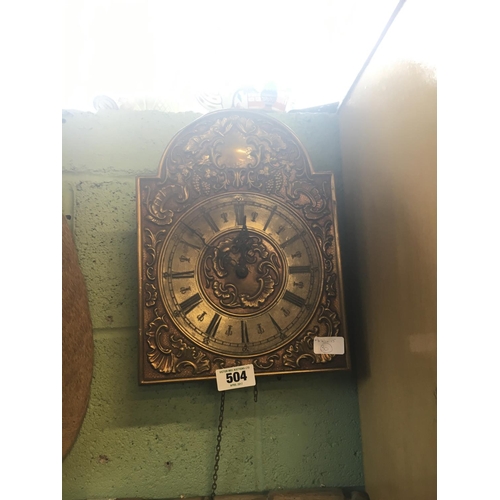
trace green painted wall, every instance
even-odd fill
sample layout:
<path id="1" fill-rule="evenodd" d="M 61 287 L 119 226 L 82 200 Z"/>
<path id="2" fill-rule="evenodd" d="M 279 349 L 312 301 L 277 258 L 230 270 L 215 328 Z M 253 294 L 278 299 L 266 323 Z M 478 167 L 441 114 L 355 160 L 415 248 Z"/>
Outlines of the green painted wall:
<path id="1" fill-rule="evenodd" d="M 156 173 L 161 154 L 175 133 L 199 116 L 193 113 L 104 111 L 96 114 L 76 112 L 63 114 L 63 211 L 70 216 L 81 266 L 86 280 L 94 329 L 95 357 L 90 403 L 79 437 L 63 465 L 63 500 L 112 497 L 166 498 L 209 494 L 211 489 L 220 398 L 214 382 L 199 382 L 140 387 L 137 382 L 137 258 L 135 176 Z M 356 383 L 353 373 L 299 374 L 258 378 L 258 403 L 253 402 L 253 388 L 227 392 L 219 476 L 218 494 L 265 491 L 272 489 L 330 486 L 363 486 L 363 477 L 359 418 Z M 336 116 L 323 114 L 285 114 L 276 116 L 293 130 L 307 149 L 316 170 L 340 169 Z"/>

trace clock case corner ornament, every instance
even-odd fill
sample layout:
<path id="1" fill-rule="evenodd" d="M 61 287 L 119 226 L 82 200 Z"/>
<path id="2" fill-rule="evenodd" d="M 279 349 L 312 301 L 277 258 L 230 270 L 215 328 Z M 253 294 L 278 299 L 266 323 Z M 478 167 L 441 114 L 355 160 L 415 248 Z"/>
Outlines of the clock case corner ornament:
<path id="1" fill-rule="evenodd" d="M 214 379 L 217 369 L 252 364 L 256 375 L 264 375 L 350 369 L 348 347 L 343 355 L 319 354 L 313 352 L 314 337 L 346 336 L 333 173 L 313 173 L 307 152 L 293 133 L 279 121 L 265 114 L 243 110 L 224 110 L 206 114 L 179 132 L 169 144 L 161 159 L 157 176 L 137 178 L 139 269 L 139 382 L 145 384 L 191 380 Z"/>

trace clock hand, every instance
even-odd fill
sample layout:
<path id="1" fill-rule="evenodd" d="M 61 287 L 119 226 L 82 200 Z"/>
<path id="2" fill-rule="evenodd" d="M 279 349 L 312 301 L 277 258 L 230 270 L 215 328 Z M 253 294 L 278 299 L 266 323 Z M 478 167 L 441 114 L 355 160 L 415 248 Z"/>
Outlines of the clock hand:
<path id="1" fill-rule="evenodd" d="M 243 218 L 243 224 L 242 228 L 240 232 L 233 241 L 233 245 L 235 246 L 237 251 L 241 254 L 235 267 L 235 272 L 237 277 L 241 279 L 246 278 L 249 272 L 248 265 L 247 267 L 246 253 L 248 245 L 247 241 L 248 229 L 246 223 L 246 214 Z"/>

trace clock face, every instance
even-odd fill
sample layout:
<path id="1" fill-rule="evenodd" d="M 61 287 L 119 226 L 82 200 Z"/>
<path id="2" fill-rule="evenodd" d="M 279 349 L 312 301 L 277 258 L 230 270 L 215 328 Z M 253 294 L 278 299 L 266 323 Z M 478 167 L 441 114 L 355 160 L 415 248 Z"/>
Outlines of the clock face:
<path id="1" fill-rule="evenodd" d="M 159 253 L 159 283 L 160 293 L 168 314 L 179 331 L 199 346 L 211 352 L 225 356 L 248 358 L 271 352 L 288 343 L 307 326 L 314 314 L 321 296 L 324 273 L 321 256 L 313 234 L 301 218 L 283 202 L 257 193 L 242 192 L 213 196 L 201 202 L 180 217 L 172 228 Z"/>

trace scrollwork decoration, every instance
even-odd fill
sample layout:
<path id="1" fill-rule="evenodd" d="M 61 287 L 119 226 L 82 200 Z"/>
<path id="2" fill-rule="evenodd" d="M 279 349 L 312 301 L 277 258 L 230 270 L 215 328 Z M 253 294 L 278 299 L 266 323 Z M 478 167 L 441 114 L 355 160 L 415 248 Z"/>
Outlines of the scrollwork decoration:
<path id="1" fill-rule="evenodd" d="M 190 368 L 193 374 L 198 374 L 211 370 L 211 365 L 210 361 L 207 357 L 201 350 L 194 347 L 188 346 L 186 342 L 182 338 L 172 335 L 170 338 L 171 344 L 174 348 L 173 352 L 177 361 L 174 366 L 174 372 L 179 372 L 186 368 Z"/>
<path id="2" fill-rule="evenodd" d="M 148 359 L 154 369 L 161 373 L 178 373 L 189 368 L 193 374 L 198 374 L 210 371 L 211 367 L 210 359 L 199 349 L 190 346 L 180 337 L 174 334 L 169 334 L 169 326 L 164 315 L 159 314 L 158 309 L 155 309 L 156 318 L 150 323 L 148 331 L 146 332 L 148 345 L 151 350 L 147 354 Z M 168 340 L 165 338 L 168 334 Z"/>
<path id="3" fill-rule="evenodd" d="M 307 181 L 306 159 L 292 137 L 284 137 L 282 131 L 268 130 L 266 122 L 258 123 L 253 119 L 235 115 L 222 118 L 211 124 L 201 123 L 175 146 L 169 152 L 162 167 L 163 176 L 162 180 L 163 186 L 148 206 L 150 210 L 150 220 L 161 221 L 168 220 L 164 206 L 168 198 L 181 205 L 191 197 L 208 196 L 226 190 L 231 187 L 258 190 L 283 197 L 288 196 L 300 206 L 304 192 L 307 198 L 306 207 L 314 206 L 317 212 L 320 203 L 315 192 L 308 192 Z M 304 183 L 292 185 L 295 179 L 304 178 Z"/>
<path id="4" fill-rule="evenodd" d="M 319 325 L 314 325 L 312 329 L 306 332 L 306 334 L 287 348 L 283 357 L 283 362 L 284 366 L 295 369 L 300 369 L 301 362 L 306 360 L 313 364 L 323 364 L 332 360 L 334 355 L 326 354 L 318 354 L 314 353 L 313 348 L 314 337 L 319 336 L 324 337 L 337 336 L 339 332 L 340 321 L 336 312 L 330 308 L 329 302 L 327 307 L 321 305 L 318 317 L 318 321 Z"/>
<path id="5" fill-rule="evenodd" d="M 144 287 L 145 297 L 145 305 L 148 307 L 155 307 L 158 296 L 158 292 L 154 283 L 156 282 L 156 275 L 155 268 L 156 270 L 157 247 L 162 242 L 166 232 L 165 230 L 161 230 L 154 234 L 150 229 L 146 228 L 144 232 L 146 239 L 145 247 L 147 255 L 145 262 L 146 270 L 145 268 L 146 278 L 150 281 L 145 283 Z"/>
<path id="6" fill-rule="evenodd" d="M 163 173 L 162 186 L 154 195 L 148 190 L 145 197 L 148 213 L 147 218 L 158 225 L 167 225 L 172 223 L 174 212 L 180 212 L 191 198 L 214 195 L 230 188 L 256 190 L 285 199 L 302 212 L 308 220 L 317 220 L 324 216 L 329 208 L 324 184 L 319 186 L 314 184 L 306 167 L 307 162 L 296 140 L 291 136 L 284 135 L 282 131 L 268 130 L 265 121 L 259 123 L 254 119 L 233 115 L 216 120 L 213 124 L 201 123 L 187 136 L 179 139 L 179 143 L 169 151 L 161 168 Z"/>
<path id="7" fill-rule="evenodd" d="M 324 185 L 319 188 L 314 185 L 306 175 L 304 178 L 290 183 L 289 189 L 287 192 L 288 197 L 294 207 L 300 209 L 303 213 L 306 219 L 311 220 L 317 220 L 325 216 L 329 207 L 327 201 L 324 191 Z"/>
<path id="8" fill-rule="evenodd" d="M 146 335 L 148 345 L 151 350 L 147 353 L 147 357 L 153 368 L 161 373 L 172 373 L 175 365 L 174 360 L 174 356 L 165 339 L 169 332 L 169 328 L 163 316 L 159 314 L 158 309 L 155 309 L 155 318 L 149 325 Z"/>
<path id="9" fill-rule="evenodd" d="M 226 359 L 224 358 L 217 357 L 213 359 L 213 363 L 214 367 L 217 366 L 217 369 L 222 369 L 226 367 Z"/>
<path id="10" fill-rule="evenodd" d="M 280 357 L 280 356 L 275 354 L 267 357 L 265 361 L 258 359 L 254 360 L 253 363 L 256 368 L 263 370 L 267 370 L 273 367 L 279 361 Z"/>
<path id="11" fill-rule="evenodd" d="M 272 295 L 279 283 L 282 266 L 276 253 L 268 250 L 263 242 L 261 237 L 244 231 L 235 238 L 233 234 L 222 239 L 206 254 L 202 266 L 206 287 L 211 289 L 215 298 L 219 301 L 221 307 L 228 309 L 236 308 L 247 309 L 256 309 L 266 302 L 267 298 Z M 255 285 L 251 293 L 240 291 L 237 277 L 229 278 L 234 267 L 237 271 L 247 273 L 250 267 L 254 269 L 255 279 Z"/>
<path id="12" fill-rule="evenodd" d="M 335 243 L 333 221 L 329 218 L 324 225 L 313 223 L 311 227 L 321 249 L 324 264 L 325 274 L 325 291 L 329 297 L 337 297 L 337 275 L 335 272 Z"/>
<path id="13" fill-rule="evenodd" d="M 154 284 L 150 283 L 145 283 L 145 305 L 148 307 L 153 307 L 156 303 L 158 297 L 158 293 L 156 288 Z"/>
<path id="14" fill-rule="evenodd" d="M 169 195 L 173 195 L 169 188 L 174 188 L 177 186 L 166 186 L 158 190 L 158 191 L 153 197 L 152 195 L 150 187 L 146 185 L 144 198 L 147 211 L 146 218 L 152 222 L 160 226 L 172 224 L 174 214 L 172 210 L 166 207 L 169 200 Z"/>

